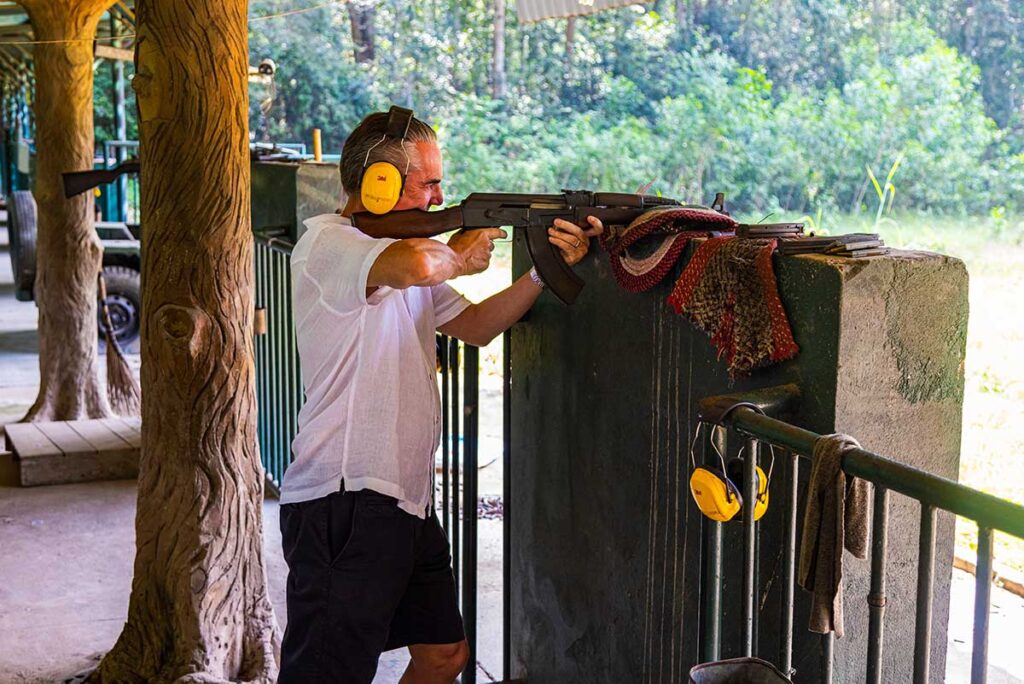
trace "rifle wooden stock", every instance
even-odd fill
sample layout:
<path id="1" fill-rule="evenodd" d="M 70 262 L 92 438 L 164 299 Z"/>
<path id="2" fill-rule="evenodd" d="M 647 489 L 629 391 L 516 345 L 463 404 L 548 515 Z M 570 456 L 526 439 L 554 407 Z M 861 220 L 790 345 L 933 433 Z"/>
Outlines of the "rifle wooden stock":
<path id="1" fill-rule="evenodd" d="M 65 195 L 68 199 L 96 187 L 101 184 L 112 182 L 125 173 L 138 173 L 140 169 L 140 161 L 126 161 L 112 169 L 97 169 L 75 172 L 66 172 L 62 174 Z"/>
<path id="2" fill-rule="evenodd" d="M 461 205 L 442 210 L 430 212 L 418 210 L 406 210 L 379 215 L 368 212 L 358 212 L 352 215 L 353 225 L 359 230 L 372 238 L 392 238 L 399 239 L 432 237 L 456 229 L 462 228 L 464 223 Z"/>

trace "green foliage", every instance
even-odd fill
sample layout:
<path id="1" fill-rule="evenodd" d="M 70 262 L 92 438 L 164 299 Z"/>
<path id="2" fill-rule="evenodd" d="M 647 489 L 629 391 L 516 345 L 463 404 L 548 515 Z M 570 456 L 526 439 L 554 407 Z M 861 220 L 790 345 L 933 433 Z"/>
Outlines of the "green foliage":
<path id="1" fill-rule="evenodd" d="M 254 64 L 265 58 L 273 59 L 277 67 L 273 87 L 254 85 L 250 87 L 250 135 L 256 141 L 303 142 L 311 144 L 313 127 L 322 128 L 324 151 L 330 153 L 339 152 L 345 136 L 374 105 L 370 82 L 365 72 L 352 58 L 351 45 L 344 37 L 348 27 L 343 14 L 326 10 L 265 20 L 258 19 L 294 7 L 294 3 L 283 0 L 263 1 L 253 9 L 250 26 L 250 61 Z"/>
<path id="2" fill-rule="evenodd" d="M 502 100 L 491 97 L 493 0 L 429 0 L 419 3 L 377 0 L 373 7 L 376 57 L 372 63 L 355 63 L 347 5 L 263 21 L 256 18 L 292 8 L 291 0 L 257 0 L 249 30 L 252 62 L 269 56 L 279 64 L 273 94 L 253 86 L 252 129 L 255 138 L 307 142 L 314 126 L 324 129 L 326 149 L 335 152 L 362 115 L 394 103 L 409 105 L 439 129 L 446 155 L 446 189 L 453 200 L 474 190 L 553 191 L 563 186 L 632 190 L 653 180 L 652 191 L 703 203 L 722 190 L 736 209 L 762 215 L 781 210 L 820 217 L 842 212 L 869 212 L 877 219 L 892 209 L 975 214 L 996 205 L 1012 215 L 1024 210 L 1024 125 L 1019 114 L 993 119 L 987 90 L 993 67 L 972 61 L 954 27 L 958 15 L 928 0 L 898 6 L 882 3 L 874 14 L 851 0 L 753 0 L 686 3 L 678 16 L 673 3 L 656 3 L 656 11 L 635 6 L 577 19 L 570 60 L 563 19 L 520 26 L 512 2 L 507 3 L 506 50 L 508 93 Z M 988 12 L 1007 16 L 1012 34 L 1016 13 L 992 0 L 976 0 Z M 865 169 L 890 170 L 890 178 L 875 189 Z M 1005 86 L 1017 93 L 1024 75 L 1004 74 Z M 1013 52 L 1020 36 L 1012 35 L 1002 41 Z M 997 58 L 1016 65 L 1016 53 Z M 273 95 L 267 114 L 258 106 Z M 900 158 L 898 183 L 891 177 Z"/>
<path id="3" fill-rule="evenodd" d="M 904 158 L 902 153 L 891 165 L 884 181 L 884 185 L 880 184 L 870 167 L 866 166 L 865 169 L 875 191 L 878 199 L 878 206 L 876 211 L 875 222 L 876 226 L 880 223 L 884 212 L 892 210 L 892 205 L 894 201 L 896 192 L 896 188 L 892 181 Z"/>
<path id="4" fill-rule="evenodd" d="M 94 71 L 94 108 L 95 140 L 99 143 L 117 138 L 114 116 L 114 89 L 113 64 L 109 61 L 103 60 L 96 63 Z M 132 63 L 124 63 L 125 105 L 127 140 L 138 140 L 135 97 L 131 85 L 131 79 L 134 69 Z"/>

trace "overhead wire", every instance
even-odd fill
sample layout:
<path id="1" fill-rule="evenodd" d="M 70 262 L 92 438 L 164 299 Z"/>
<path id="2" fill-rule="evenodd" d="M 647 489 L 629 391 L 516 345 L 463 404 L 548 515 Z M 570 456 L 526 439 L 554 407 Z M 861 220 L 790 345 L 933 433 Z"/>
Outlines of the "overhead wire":
<path id="1" fill-rule="evenodd" d="M 12 45 L 19 46 L 61 44 L 67 44 L 83 42 L 102 42 L 137 38 L 137 34 L 124 34 L 115 36 L 100 36 L 90 39 L 63 39 L 41 40 L 9 41 L 0 41 L 0 46 Z M 332 1 L 312 6 L 292 9 L 266 15 L 249 17 L 249 22 L 263 21 L 310 12 L 325 8 L 347 4 L 348 0 L 334 0 Z"/>

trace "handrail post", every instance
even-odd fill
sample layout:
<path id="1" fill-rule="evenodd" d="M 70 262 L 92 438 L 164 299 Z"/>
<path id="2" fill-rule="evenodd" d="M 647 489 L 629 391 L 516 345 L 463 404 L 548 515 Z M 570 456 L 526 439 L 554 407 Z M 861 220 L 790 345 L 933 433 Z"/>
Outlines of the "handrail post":
<path id="1" fill-rule="evenodd" d="M 886 564 L 888 529 L 888 489 L 879 486 L 875 488 L 873 503 L 871 568 L 871 588 L 867 599 L 870 615 L 868 641 L 867 684 L 881 684 L 882 678 L 881 657 L 883 648 L 884 628 L 884 618 L 886 603 Z"/>
<path id="2" fill-rule="evenodd" d="M 787 470 L 787 481 L 785 519 L 786 523 L 785 558 L 783 588 L 782 643 L 781 662 L 783 674 L 793 676 L 792 663 L 796 565 L 797 502 L 799 489 L 799 456 L 792 452 L 786 452 Z"/>
<path id="3" fill-rule="evenodd" d="M 992 551 L 993 529 L 979 526 L 975 579 L 975 594 L 971 684 L 985 684 L 987 677 L 989 617 L 991 597 L 992 565 L 993 555 Z"/>
<path id="4" fill-rule="evenodd" d="M 742 509 L 743 541 L 743 612 L 743 655 L 749 657 L 754 655 L 755 609 L 755 563 L 756 525 L 754 517 L 758 490 L 756 469 L 759 445 L 756 439 L 748 439 L 746 445 L 746 456 L 743 460 L 743 505 Z"/>
<path id="5" fill-rule="evenodd" d="M 509 680 L 511 676 L 511 545 L 510 523 L 512 488 L 511 453 L 512 408 L 511 403 L 512 394 L 511 382 L 512 378 L 511 353 L 512 340 L 510 330 L 503 333 L 503 493 L 502 538 L 503 542 L 502 565 L 503 576 L 502 607 L 503 636 L 502 641 L 502 680 Z"/>
<path id="6" fill-rule="evenodd" d="M 451 514 L 452 518 L 451 529 L 452 566 L 456 587 L 460 587 L 461 527 L 459 493 L 460 481 L 460 448 L 459 444 L 461 425 L 460 411 L 461 412 L 459 368 L 460 370 L 459 341 L 455 338 L 450 338 L 449 358 L 451 378 L 451 443 L 452 447 L 451 458 Z"/>
<path id="7" fill-rule="evenodd" d="M 917 596 L 917 612 L 915 634 L 914 667 L 913 680 L 915 684 L 928 684 L 929 679 L 931 644 L 931 630 L 934 572 L 934 556 L 936 517 L 934 507 L 928 504 L 922 504 L 921 508 Z"/>
<path id="8" fill-rule="evenodd" d="M 464 480 L 463 525 L 464 531 L 463 583 L 462 588 L 463 617 L 470 656 L 461 680 L 462 684 L 475 684 L 476 678 L 477 641 L 477 559 L 478 475 L 477 459 L 478 453 L 479 391 L 479 347 L 467 344 L 465 348 L 465 368 L 464 383 L 465 403 Z"/>
<path id="9" fill-rule="evenodd" d="M 707 591 L 704 604 L 704 632 L 702 640 L 702 662 L 718 661 L 720 654 L 721 626 L 722 549 L 722 523 L 705 518 L 703 522 L 707 527 L 707 556 L 705 566 L 705 575 L 707 579 Z M 711 441 L 722 454 L 726 453 L 727 445 L 726 432 L 724 428 L 716 427 L 712 429 L 705 455 L 705 461 L 712 448 Z"/>
<path id="10" fill-rule="evenodd" d="M 449 414 L 450 384 L 449 339 L 446 335 L 438 335 L 438 360 L 441 370 L 441 401 L 442 435 L 441 439 L 442 453 L 441 522 L 444 530 L 450 538 L 449 508 L 450 436 Z"/>

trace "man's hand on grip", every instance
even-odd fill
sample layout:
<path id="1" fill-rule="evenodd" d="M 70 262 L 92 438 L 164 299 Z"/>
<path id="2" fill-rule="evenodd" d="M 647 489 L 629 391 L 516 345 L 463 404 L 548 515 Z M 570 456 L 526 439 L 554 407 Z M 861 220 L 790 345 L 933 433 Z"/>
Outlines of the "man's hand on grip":
<path id="1" fill-rule="evenodd" d="M 507 237 L 507 233 L 499 228 L 485 228 L 459 231 L 449 239 L 448 246 L 454 251 L 461 256 L 465 264 L 465 271 L 460 275 L 470 275 L 482 272 L 489 266 L 491 254 L 494 249 L 494 240 Z"/>

